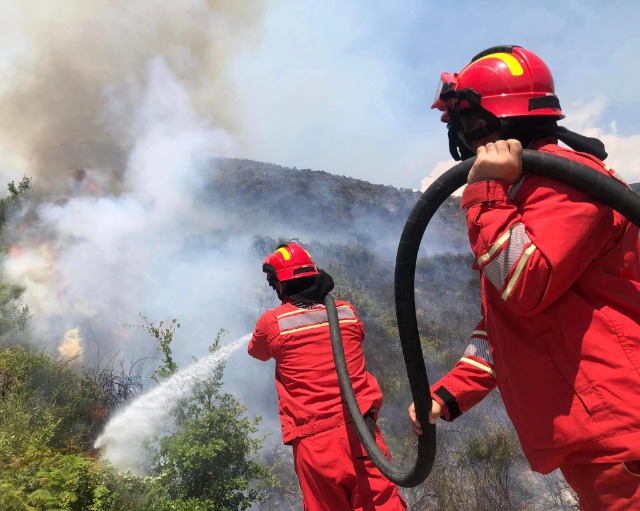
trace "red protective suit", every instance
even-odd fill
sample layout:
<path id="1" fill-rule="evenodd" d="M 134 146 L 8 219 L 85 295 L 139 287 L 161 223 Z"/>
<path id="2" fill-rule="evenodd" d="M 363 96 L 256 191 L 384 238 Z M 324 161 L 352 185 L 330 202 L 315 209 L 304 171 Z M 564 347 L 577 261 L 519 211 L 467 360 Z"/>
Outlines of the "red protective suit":
<path id="1" fill-rule="evenodd" d="M 303 495 L 306 510 L 333 510 L 370 509 L 373 501 L 376 509 L 397 511 L 406 509 L 395 485 L 384 478 L 353 439 L 354 431 L 341 396 L 332 351 L 326 310 L 322 304 L 301 304 L 286 300 L 281 306 L 265 312 L 258 321 L 248 348 L 249 355 L 261 360 L 276 359 L 275 376 L 284 444 L 293 444 L 296 469 Z M 361 345 L 364 338 L 364 328 L 352 305 L 343 301 L 336 301 L 347 366 L 360 409 L 363 414 L 373 408 L 379 410 L 382 403 L 382 394 L 375 378 L 366 371 Z M 383 452 L 388 452 L 381 435 L 377 433 L 378 444 Z"/>
<path id="2" fill-rule="evenodd" d="M 640 263 L 638 256 L 638 229 L 618 213 L 590 199 L 586 194 L 541 176 L 527 175 L 515 185 L 493 180 L 470 184 L 463 192 L 462 207 L 466 208 L 469 237 L 481 275 L 483 319 L 472 334 L 471 344 L 458 364 L 431 388 L 433 396 L 444 408 L 445 419 L 451 420 L 480 401 L 497 385 L 532 469 L 545 474 L 563 465 L 640 460 Z M 589 154 L 571 152 L 546 139 L 537 149 L 580 162 L 614 178 L 614 172 Z"/>

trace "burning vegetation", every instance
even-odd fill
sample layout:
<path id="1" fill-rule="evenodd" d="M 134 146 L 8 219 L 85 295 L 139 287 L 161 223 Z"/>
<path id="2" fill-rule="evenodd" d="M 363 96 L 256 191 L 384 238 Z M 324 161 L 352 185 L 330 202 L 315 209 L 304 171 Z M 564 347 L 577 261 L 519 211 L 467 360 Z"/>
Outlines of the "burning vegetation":
<path id="1" fill-rule="evenodd" d="M 52 471 L 62 469 L 62 480 L 75 474 L 84 474 L 76 490 L 78 501 L 68 509 L 81 509 L 97 497 L 79 496 L 83 492 L 102 492 L 105 507 L 108 495 L 116 509 L 147 510 L 153 485 L 161 482 L 153 472 L 171 463 L 173 480 L 185 482 L 191 478 L 171 456 L 175 449 L 197 448 L 214 453 L 232 438 L 216 431 L 200 444 L 186 434 L 207 413 L 209 427 L 231 427 L 235 423 L 252 436 L 241 435 L 232 442 L 249 442 L 237 452 L 252 467 L 240 488 L 223 479 L 213 484 L 225 471 L 212 468 L 205 469 L 207 483 L 199 488 L 216 488 L 216 494 L 198 492 L 192 487 L 163 484 L 162 497 L 168 502 L 228 499 L 228 509 L 238 509 L 249 501 L 261 501 L 262 509 L 281 509 L 299 501 L 298 489 L 287 484 L 293 477 L 287 453 L 260 436 L 271 431 L 248 417 L 261 410 L 255 401 L 272 399 L 270 389 L 245 388 L 232 378 L 235 397 L 222 391 L 224 364 L 213 373 L 213 380 L 195 386 L 191 397 L 181 402 L 173 426 L 147 446 L 158 455 L 142 461 L 138 469 L 147 471 L 148 476 L 122 476 L 115 472 L 92 445 L 111 418 L 152 385 L 146 365 L 174 368 L 163 376 L 170 377 L 178 367 L 174 364 L 181 347 L 177 329 L 148 323 L 144 329 L 126 329 L 127 335 L 117 333 L 123 326 L 112 323 L 108 329 L 85 329 L 100 316 L 88 316 L 83 325 L 66 329 L 65 358 L 58 362 L 43 353 L 16 345 L 3 347 L 0 357 L 3 391 L 0 407 L 21 411 L 2 415 L 1 435 L 10 446 L 2 460 L 5 494 L 26 503 L 33 501 L 33 491 L 46 490 L 49 504 L 60 498 Z M 510 426 L 501 413 L 492 410 L 492 417 L 475 410 L 454 426 L 443 425 L 441 450 L 433 474 L 422 486 L 403 492 L 413 509 L 454 509 L 462 493 L 471 509 L 529 509 L 570 509 L 561 477 L 540 478 L 527 471 Z M 336 280 L 335 297 L 349 300 L 357 306 L 366 328 L 365 354 L 369 370 L 378 378 L 386 399 L 379 423 L 390 441 L 393 457 L 399 462 L 412 456 L 414 441 L 406 422 L 406 406 L 409 396 L 393 312 L 393 258 L 396 248 L 379 236 L 358 236 L 351 231 L 344 242 L 331 241 L 329 233 L 305 241 Z M 416 297 L 423 345 L 431 376 L 442 372 L 456 360 L 476 319 L 477 280 L 470 268 L 470 256 L 453 253 L 425 251 L 418 260 L 416 282 L 421 291 Z M 108 359 L 86 347 L 100 338 L 134 342 L 136 331 L 144 334 L 158 346 L 161 360 L 154 362 L 146 356 L 126 365 L 119 352 L 111 352 Z M 256 274 L 265 251 L 278 244 L 277 238 L 255 233 L 243 237 Z M 282 183 L 288 181 L 291 173 L 321 181 L 323 176 L 306 171 L 275 170 L 259 179 Z M 438 217 L 439 225 L 460 221 L 454 198 Z M 455 228 L 432 234 L 446 246 L 462 244 Z M 54 458 L 30 457 L 28 447 L 37 438 L 43 439 L 38 452 L 51 452 Z M 384 204 L 392 200 L 380 187 L 362 198 Z M 352 181 L 327 176 L 326 188 L 352 187 Z M 393 200 L 409 205 L 415 193 L 392 190 Z M 358 205 L 359 214 L 370 210 L 374 219 L 386 217 L 374 204 Z M 17 481 L 33 478 L 38 473 L 41 486 L 20 490 Z M 241 202 L 228 199 L 226 207 L 230 214 L 245 214 Z M 386 219 L 388 230 L 400 230 L 402 217 Z M 283 218 L 273 209 L 270 222 L 280 231 Z M 213 230 L 198 243 L 207 248 L 218 235 Z M 251 182 L 250 162 L 244 162 L 244 178 Z M 254 208 L 269 212 L 269 207 L 253 198 Z M 237 365 L 237 354 L 230 359 L 236 373 L 245 363 Z M 326 200 L 356 203 L 327 194 Z M 331 220 L 319 216 L 319 224 L 332 225 Z M 82 368 L 72 368 L 71 360 L 82 362 Z M 256 164 L 256 180 L 261 174 L 262 164 Z M 262 376 L 253 370 L 253 382 Z M 123 490 L 135 481 L 135 490 Z M 495 395 L 495 410 L 501 409 Z M 322 207 L 322 197 L 314 198 Z M 258 310 L 268 305 L 256 303 Z"/>

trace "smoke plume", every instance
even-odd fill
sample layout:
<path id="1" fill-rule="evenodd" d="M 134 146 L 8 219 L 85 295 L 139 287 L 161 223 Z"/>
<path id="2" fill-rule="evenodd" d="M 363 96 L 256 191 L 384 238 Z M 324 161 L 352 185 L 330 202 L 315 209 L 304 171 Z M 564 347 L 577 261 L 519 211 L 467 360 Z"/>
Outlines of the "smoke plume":
<path id="1" fill-rule="evenodd" d="M 77 0 L 55 3 L 27 0 L 3 7 L 3 25 L 16 36 L 6 43 L 2 91 L 3 116 L 0 122 L 1 145 L 10 151 L 12 161 L 21 162 L 22 173 L 34 177 L 37 188 L 64 192 L 71 172 L 78 168 L 98 168 L 111 192 L 120 192 L 130 153 L 139 139 L 141 101 L 149 92 L 149 63 L 160 59 L 182 87 L 199 119 L 231 133 L 236 126 L 234 88 L 226 71 L 233 58 L 259 40 L 265 6 L 263 1 L 233 0 L 187 0 L 160 5 L 152 0 L 99 0 L 88 2 Z M 147 109 L 156 106 L 147 102 Z"/>
<path id="2" fill-rule="evenodd" d="M 142 357 L 154 353 L 154 347 L 140 340 L 143 335 L 122 325 L 139 323 L 139 313 L 156 322 L 177 316 L 185 327 L 181 334 L 188 339 L 175 350 L 184 361 L 213 340 L 219 328 L 227 328 L 232 335 L 246 331 L 250 315 L 247 310 L 257 263 L 247 249 L 251 240 L 227 235 L 234 230 L 234 216 L 199 198 L 198 191 L 215 170 L 212 158 L 237 154 L 234 85 L 227 70 L 235 58 L 260 42 L 265 3 L 245 0 L 186 0 L 161 6 L 151 0 L 85 2 L 74 0 L 57 5 L 29 0 L 3 7 L 2 25 L 7 29 L 0 62 L 4 69 L 0 96 L 4 111 L 0 124 L 1 172 L 9 179 L 31 176 L 34 190 L 28 208 L 7 225 L 5 235 L 13 248 L 2 264 L 5 278 L 24 287 L 24 300 L 33 315 L 34 340 L 54 351 L 70 331 L 77 332 L 85 364 L 92 364 L 107 356 Z M 240 304 L 233 307 L 228 300 L 232 293 Z"/>

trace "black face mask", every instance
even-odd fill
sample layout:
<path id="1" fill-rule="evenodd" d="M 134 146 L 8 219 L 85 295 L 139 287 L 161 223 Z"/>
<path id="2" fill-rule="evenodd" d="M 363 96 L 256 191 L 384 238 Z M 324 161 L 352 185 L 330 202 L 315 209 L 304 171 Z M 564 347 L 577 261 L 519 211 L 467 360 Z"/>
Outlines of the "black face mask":
<path id="1" fill-rule="evenodd" d="M 584 136 L 557 125 L 556 119 L 547 117 L 518 117 L 503 119 L 487 119 L 487 126 L 483 126 L 480 131 L 464 132 L 461 122 L 457 114 L 451 119 L 456 119 L 447 125 L 448 131 L 450 152 L 455 161 L 461 161 L 476 155 L 470 148 L 470 143 L 483 137 L 490 133 L 499 132 L 499 138 L 504 140 L 512 138 L 520 141 L 524 148 L 528 148 L 537 140 L 547 137 L 554 138 L 564 143 L 575 151 L 587 153 L 601 160 L 605 160 L 608 156 L 604 144 L 597 138 Z"/>
<path id="2" fill-rule="evenodd" d="M 471 144 L 476 141 L 484 138 L 493 133 L 500 132 L 501 125 L 501 121 L 491 113 L 479 107 L 472 107 L 464 110 L 465 114 L 475 118 L 484 120 L 484 125 L 469 131 L 465 131 L 464 124 L 459 113 L 453 109 L 449 109 L 449 115 L 450 121 L 447 125 L 448 132 L 450 153 L 456 161 L 465 160 L 475 155 L 475 153 L 471 148 Z"/>
<path id="3" fill-rule="evenodd" d="M 476 155 L 460 138 L 457 130 L 452 127 L 448 123 L 448 131 L 449 147 L 450 153 L 455 161 L 460 161 L 465 160 Z"/>

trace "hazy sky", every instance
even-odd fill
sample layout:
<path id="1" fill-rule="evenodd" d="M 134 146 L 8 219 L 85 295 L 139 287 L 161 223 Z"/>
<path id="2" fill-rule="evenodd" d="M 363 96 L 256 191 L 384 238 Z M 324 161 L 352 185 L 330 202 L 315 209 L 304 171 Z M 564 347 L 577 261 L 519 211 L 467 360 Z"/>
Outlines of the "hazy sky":
<path id="1" fill-rule="evenodd" d="M 249 2 L 186 0 L 160 6 L 156 1 L 70 0 L 64 3 L 0 1 L 0 51 L 4 86 L 14 95 L 9 118 L 24 113 L 28 119 L 10 129 L 28 131 L 31 142 L 42 137 L 44 123 L 33 124 L 40 113 L 52 116 L 58 136 L 134 108 L 139 97 L 135 90 L 142 69 L 156 57 L 165 59 L 170 69 L 188 85 L 206 120 L 229 133 L 236 145 L 227 154 L 294 167 L 316 169 L 398 187 L 419 188 L 425 175 L 450 166 L 445 132 L 438 113 L 429 109 L 441 71 L 459 71 L 475 53 L 495 44 L 519 44 L 536 52 L 547 62 L 555 77 L 557 93 L 567 117 L 563 125 L 604 138 L 610 153 L 609 163 L 631 182 L 640 181 L 640 159 L 634 150 L 640 128 L 637 62 L 640 58 L 640 4 L 632 1 L 567 0 L 563 1 L 478 2 L 411 0 L 388 2 L 321 0 L 271 0 Z M 25 171 L 20 165 L 35 152 L 12 139 L 4 143 L 2 172 L 8 177 Z M 16 87 L 16 77 L 41 78 L 26 108 L 24 83 Z M 38 145 L 40 159 L 51 160 L 53 149 L 69 141 L 49 140 Z M 79 140 L 65 158 L 74 153 L 80 159 L 87 150 L 87 141 Z M 96 95 L 111 95 L 109 112 L 95 102 Z M 64 111 L 56 111 L 55 104 L 65 104 Z"/>
<path id="2" fill-rule="evenodd" d="M 457 72 L 480 50 L 499 44 L 518 44 L 534 51 L 545 60 L 554 74 L 557 93 L 566 116 L 565 126 L 601 136 L 608 145 L 611 165 L 631 181 L 640 181 L 640 160 L 635 149 L 640 131 L 640 99 L 637 82 L 640 53 L 640 3 L 629 1 L 555 1 L 481 2 L 406 0 L 387 2 L 325 0 L 284 2 L 271 6 L 267 12 L 264 37 L 258 51 L 245 56 L 235 69 L 243 99 L 247 156 L 290 166 L 318 169 L 400 187 L 420 187 L 420 180 L 449 156 L 445 133 L 437 112 L 429 109 L 441 71 Z"/>

